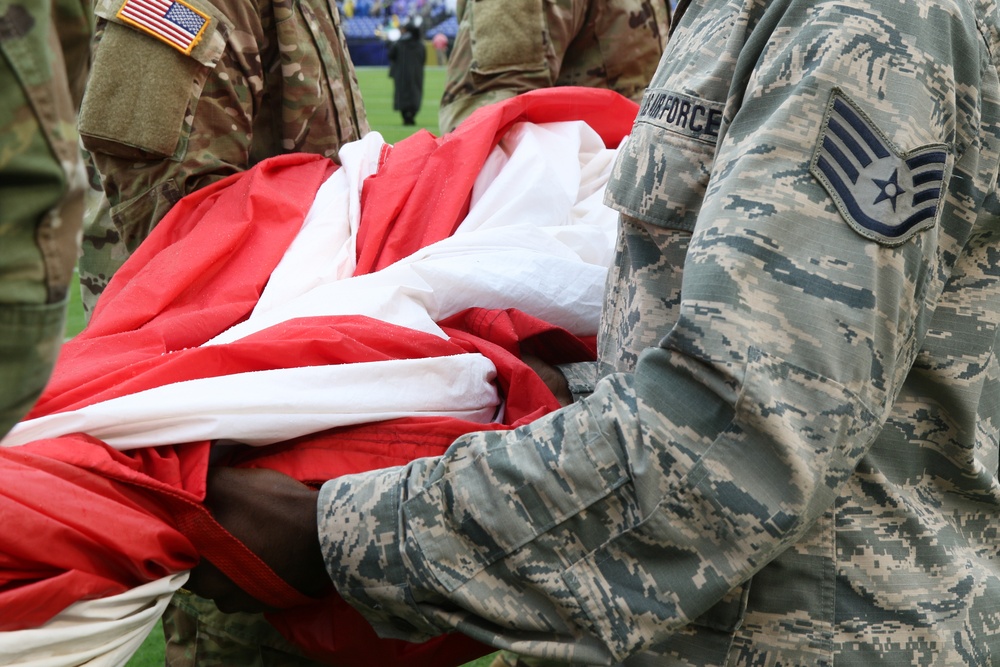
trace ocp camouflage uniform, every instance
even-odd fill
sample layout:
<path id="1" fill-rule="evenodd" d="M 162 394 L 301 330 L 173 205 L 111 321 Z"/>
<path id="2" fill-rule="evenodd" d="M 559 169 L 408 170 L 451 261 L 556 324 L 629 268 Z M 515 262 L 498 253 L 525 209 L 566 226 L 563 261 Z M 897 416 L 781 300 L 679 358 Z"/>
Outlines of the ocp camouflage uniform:
<path id="1" fill-rule="evenodd" d="M 299 648 L 281 635 L 261 614 L 239 613 L 223 613 L 210 601 L 182 589 L 172 600 L 163 620 L 165 639 L 165 666 L 170 667 L 314 667 L 323 664 L 305 657 Z"/>
<path id="2" fill-rule="evenodd" d="M 475 0 L 457 4 L 459 27 L 448 62 L 446 83 L 439 110 L 439 127 L 442 132 L 450 132 L 476 109 L 530 90 L 555 86 L 581 86 L 611 89 L 637 101 L 651 78 L 665 46 L 670 20 L 670 10 L 666 0 Z"/>
<path id="3" fill-rule="evenodd" d="M 104 184 L 111 215 L 94 215 L 85 229 L 80 271 L 85 304 L 90 307 L 112 276 L 177 200 L 183 196 L 277 154 L 292 152 L 318 153 L 335 159 L 340 145 L 358 139 L 369 130 L 357 81 L 334 4 L 309 0 L 183 0 L 187 10 L 205 18 L 199 36 L 190 53 L 136 27 L 118 14 L 128 3 L 123 0 L 98 0 L 95 12 L 98 16 L 93 71 L 81 112 L 80 131 Z"/>
<path id="4" fill-rule="evenodd" d="M 996 197 L 1000 142 L 1000 11 L 993 0 L 929 0 L 919 3 L 852 0 L 694 0 L 682 15 L 616 164 L 606 201 L 622 213 L 617 262 L 603 333 L 626 348 L 591 396 L 515 431 L 464 435 L 444 456 L 325 483 L 317 515 L 328 570 L 338 590 L 385 636 L 416 640 L 453 629 L 520 653 L 603 664 L 775 666 L 988 665 L 1000 662 L 1000 485 L 998 479 L 1000 408 L 1000 202 Z"/>
<path id="5" fill-rule="evenodd" d="M 78 253 L 85 183 L 75 123 L 87 71 L 92 18 L 86 3 L 79 0 L 0 0 L 0 167 L 0 437 L 30 409 L 47 382 L 64 336 L 68 289 Z"/>

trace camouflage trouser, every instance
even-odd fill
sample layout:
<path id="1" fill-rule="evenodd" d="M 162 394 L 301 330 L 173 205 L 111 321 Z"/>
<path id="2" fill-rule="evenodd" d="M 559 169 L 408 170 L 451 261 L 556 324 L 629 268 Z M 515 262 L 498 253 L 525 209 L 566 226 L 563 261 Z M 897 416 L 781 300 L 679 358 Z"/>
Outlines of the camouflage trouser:
<path id="1" fill-rule="evenodd" d="M 57 356 L 64 333 L 66 301 L 56 303 L 35 305 L 15 304 L 0 304 L 0 437 L 6 434 L 8 430 L 28 412 L 40 394 L 48 379 Z"/>
<path id="2" fill-rule="evenodd" d="M 123 265 L 128 256 L 119 242 L 119 234 L 111 220 L 109 203 L 103 191 L 98 185 L 96 189 L 92 186 L 87 195 L 87 208 L 83 224 L 84 234 L 87 245 L 98 252 L 82 252 L 78 261 L 81 297 L 84 312 L 88 322 L 96 304 L 97 300 L 113 274 Z"/>
<path id="3" fill-rule="evenodd" d="M 167 667 L 314 667 L 324 664 L 304 657 L 300 650 L 274 629 L 261 614 L 227 614 L 220 611 L 211 601 L 201 598 L 182 589 L 175 595 L 162 617 L 166 645 L 165 660 Z"/>
<path id="4" fill-rule="evenodd" d="M 82 210 L 83 179 L 75 123 L 73 84 L 85 73 L 67 65 L 64 55 L 86 59 L 76 49 L 85 49 L 88 22 L 83 5 L 43 0 L 0 0 L 0 145 L 0 437 L 30 409 L 47 382 L 63 338 L 68 289 L 76 258 Z"/>
<path id="5" fill-rule="evenodd" d="M 568 667 L 568 663 L 552 661 L 539 658 L 520 656 L 509 651 L 502 651 L 497 654 L 489 667 Z"/>
<path id="6" fill-rule="evenodd" d="M 550 659 L 516 655 L 518 654 L 505 650 L 496 654 L 489 667 L 588 667 L 579 663 L 571 663 Z M 622 667 L 620 665 L 613 667 Z"/>

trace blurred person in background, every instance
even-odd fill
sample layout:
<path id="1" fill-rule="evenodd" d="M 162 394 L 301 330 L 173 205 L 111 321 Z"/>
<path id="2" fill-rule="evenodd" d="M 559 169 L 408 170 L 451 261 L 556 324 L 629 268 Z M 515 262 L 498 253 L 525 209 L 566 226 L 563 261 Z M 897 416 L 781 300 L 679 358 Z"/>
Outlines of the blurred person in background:
<path id="1" fill-rule="evenodd" d="M 424 69 L 427 53 L 422 34 L 421 20 L 418 16 L 407 19 L 401 28 L 399 38 L 391 42 L 388 50 L 389 66 L 388 74 L 394 81 L 393 109 L 400 112 L 404 126 L 412 126 L 416 124 L 415 118 L 421 107 L 422 102 L 424 78 Z"/>
<path id="2" fill-rule="evenodd" d="M 442 32 L 436 32 L 432 38 L 432 44 L 435 50 L 436 56 L 436 61 L 438 66 L 443 66 L 447 64 L 448 57 L 449 41 L 448 37 Z"/>

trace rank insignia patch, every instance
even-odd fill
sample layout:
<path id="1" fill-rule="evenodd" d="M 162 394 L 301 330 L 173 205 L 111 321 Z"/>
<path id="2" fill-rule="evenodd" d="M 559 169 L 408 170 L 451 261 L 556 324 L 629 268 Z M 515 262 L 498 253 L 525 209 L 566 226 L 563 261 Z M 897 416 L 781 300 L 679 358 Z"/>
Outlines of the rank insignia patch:
<path id="1" fill-rule="evenodd" d="M 161 40 L 188 55 L 200 39 L 210 21 L 210 17 L 181 0 L 125 0 L 117 14 L 118 18 Z"/>
<path id="2" fill-rule="evenodd" d="M 885 245 L 899 245 L 919 231 L 935 225 L 940 210 L 948 163 L 948 148 L 942 144 L 925 146 L 903 155 L 858 107 L 835 88 L 811 163 L 811 172 L 830 194 L 844 219 L 861 235 Z"/>

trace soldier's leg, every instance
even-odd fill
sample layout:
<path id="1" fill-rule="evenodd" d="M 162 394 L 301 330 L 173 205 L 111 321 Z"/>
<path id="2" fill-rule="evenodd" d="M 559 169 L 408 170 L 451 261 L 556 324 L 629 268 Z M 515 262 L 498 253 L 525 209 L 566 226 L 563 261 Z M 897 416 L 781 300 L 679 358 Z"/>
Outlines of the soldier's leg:
<path id="1" fill-rule="evenodd" d="M 505 650 L 497 653 L 489 667 L 574 667 L 570 663 L 549 659 L 525 656 L 521 656 L 510 651 Z M 582 667 L 577 664 L 576 667 Z"/>
<path id="2" fill-rule="evenodd" d="M 0 437 L 30 409 L 47 382 L 63 338 L 68 287 L 75 262 L 82 211 L 83 180 L 74 127 L 75 111 L 51 2 L 40 0 L 6 2 L 0 20 L 0 97 Z"/>
<path id="3" fill-rule="evenodd" d="M 81 298 L 85 316 L 88 322 L 96 304 L 97 300 L 112 276 L 128 257 L 128 250 L 122 245 L 120 236 L 111 219 L 109 202 L 101 186 L 99 179 L 92 165 L 88 165 L 90 184 L 86 198 L 86 208 L 83 224 L 82 251 L 78 263 Z"/>
<path id="4" fill-rule="evenodd" d="M 165 662 L 167 667 L 314 667 L 325 664 L 310 659 L 269 624 L 262 614 L 224 614 L 209 600 L 201 598 L 182 589 L 172 599 L 163 616 L 163 625 L 166 644 Z"/>

